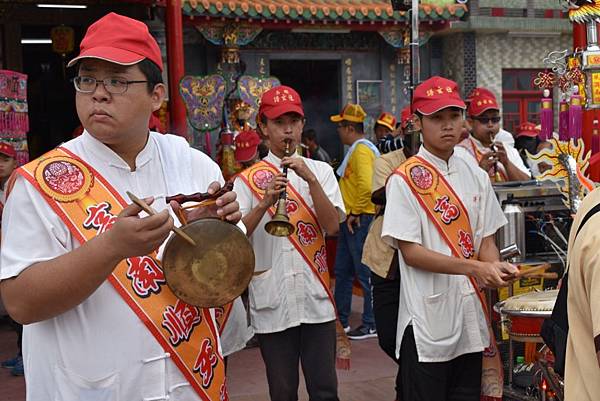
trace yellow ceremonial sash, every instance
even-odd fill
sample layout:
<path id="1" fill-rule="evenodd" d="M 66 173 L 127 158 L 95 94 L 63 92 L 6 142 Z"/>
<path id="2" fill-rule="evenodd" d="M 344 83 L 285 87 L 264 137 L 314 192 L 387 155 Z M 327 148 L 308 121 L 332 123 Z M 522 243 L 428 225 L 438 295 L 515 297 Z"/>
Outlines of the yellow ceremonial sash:
<path id="1" fill-rule="evenodd" d="M 460 199 L 445 179 L 434 166 L 418 156 L 413 156 L 400 165 L 394 173 L 399 175 L 404 179 L 428 217 L 451 250 L 455 257 L 468 259 L 477 258 L 474 248 L 472 231 L 467 210 Z M 501 400 L 503 387 L 503 368 L 498 351 L 487 308 L 487 304 L 484 293 L 473 278 L 468 277 L 477 294 L 486 317 L 487 324 L 490 337 L 490 346 L 483 351 L 482 388 L 481 400 Z"/>
<path id="2" fill-rule="evenodd" d="M 295 228 L 294 233 L 288 238 L 317 276 L 335 307 L 334 299 L 330 289 L 330 281 L 329 270 L 327 265 L 325 239 L 322 230 L 314 213 L 294 187 L 288 183 L 287 192 L 287 201 L 286 208 L 290 222 Z M 240 177 L 248 186 L 256 197 L 261 201 L 264 197 L 266 188 L 275 175 L 280 173 L 279 169 L 267 161 L 262 160 L 240 173 Z M 271 206 L 268 211 L 272 217 L 275 213 L 275 207 Z"/>
<path id="3" fill-rule="evenodd" d="M 508 181 L 508 176 L 505 168 L 502 163 L 498 162 L 496 166 L 497 170 L 497 174 L 494 174 L 493 167 L 487 172 L 493 182 L 504 182 Z M 476 144 L 470 136 L 467 140 L 469 143 L 469 147 L 461 145 L 471 153 L 475 158 L 478 164 L 480 163 L 483 157 L 483 153 L 479 150 Z"/>
<path id="4" fill-rule="evenodd" d="M 286 208 L 290 222 L 295 228 L 294 233 L 288 237 L 289 240 L 310 267 L 327 293 L 337 315 L 334 297 L 330 289 L 330 276 L 327 261 L 325 239 L 320 225 L 313 211 L 294 187 L 288 183 L 287 192 L 287 201 Z M 280 169 L 268 162 L 263 160 L 239 173 L 240 178 L 245 182 L 257 199 L 262 200 L 269 184 L 275 175 L 280 174 Z M 350 345 L 338 319 L 336 323 L 336 363 L 338 368 L 345 369 L 350 369 Z M 268 211 L 272 217 L 275 213 L 275 206 L 271 206 Z"/>
<path id="5" fill-rule="evenodd" d="M 235 300 L 223 306 L 214 308 L 217 327 L 220 336 L 223 333 L 227 322 L 230 316 Z"/>
<path id="6" fill-rule="evenodd" d="M 218 350 L 218 333 L 210 310 L 196 307 L 179 300 L 168 287 L 160 264 L 155 251 L 149 255 L 128 258 L 117 265 L 108 279 L 118 293 L 146 326 L 165 351 L 169 353 L 174 362 L 203 401 L 223 401 L 228 399 L 225 383 L 225 372 L 223 359 Z M 36 188 L 81 244 L 110 229 L 118 215 L 127 203 L 111 185 L 94 169 L 67 149 L 60 147 L 21 167 L 16 171 Z"/>

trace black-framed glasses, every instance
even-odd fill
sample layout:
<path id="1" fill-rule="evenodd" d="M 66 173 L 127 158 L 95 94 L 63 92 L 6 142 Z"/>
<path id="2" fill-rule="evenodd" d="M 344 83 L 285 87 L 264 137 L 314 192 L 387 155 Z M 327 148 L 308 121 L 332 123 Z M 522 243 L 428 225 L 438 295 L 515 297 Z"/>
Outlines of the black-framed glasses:
<path id="1" fill-rule="evenodd" d="M 494 124 L 496 124 L 500 122 L 501 121 L 501 117 L 497 116 L 499 117 L 471 117 L 472 119 L 477 121 L 483 124 L 487 124 L 490 122 Z"/>
<path id="2" fill-rule="evenodd" d="M 102 83 L 107 92 L 114 94 L 121 94 L 127 91 L 129 84 L 142 83 L 147 83 L 147 80 L 128 80 L 117 78 L 106 78 L 102 80 L 98 80 L 92 77 L 78 76 L 73 79 L 74 86 L 77 91 L 83 93 L 93 93 L 96 89 L 99 83 Z"/>

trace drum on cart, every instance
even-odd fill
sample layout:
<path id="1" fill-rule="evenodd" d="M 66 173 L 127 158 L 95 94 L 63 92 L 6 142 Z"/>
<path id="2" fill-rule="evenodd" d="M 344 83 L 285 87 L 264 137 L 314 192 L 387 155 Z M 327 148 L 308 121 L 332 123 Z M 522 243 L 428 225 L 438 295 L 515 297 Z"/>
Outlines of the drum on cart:
<path id="1" fill-rule="evenodd" d="M 544 319 L 550 317 L 559 290 L 554 290 L 531 292 L 511 297 L 495 305 L 495 309 L 508 317 L 510 338 L 516 341 L 525 342 L 542 342 L 540 335 L 541 327 Z"/>

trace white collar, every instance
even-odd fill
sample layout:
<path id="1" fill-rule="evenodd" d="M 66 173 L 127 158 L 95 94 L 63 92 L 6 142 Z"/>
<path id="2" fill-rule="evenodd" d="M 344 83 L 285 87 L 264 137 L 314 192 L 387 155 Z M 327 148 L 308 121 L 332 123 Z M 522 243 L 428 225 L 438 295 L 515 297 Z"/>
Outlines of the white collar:
<path id="1" fill-rule="evenodd" d="M 417 155 L 417 156 L 421 157 L 431 163 L 437 169 L 443 174 L 445 175 L 457 172 L 457 166 L 456 161 L 457 157 L 454 151 L 447 162 L 432 153 L 426 149 L 422 144 Z"/>
<path id="2" fill-rule="evenodd" d="M 490 148 L 485 146 L 476 138 L 472 135 L 469 136 L 469 137 L 477 147 L 479 151 L 480 150 L 484 150 L 489 151 L 490 149 Z M 493 138 L 492 141 L 493 143 L 495 140 L 495 138 Z"/>
<path id="3" fill-rule="evenodd" d="M 278 157 L 271 151 L 269 151 L 268 155 L 263 159 L 273 164 L 278 167 L 282 166 L 281 165 L 281 161 L 282 159 Z M 295 152 L 289 157 L 298 157 L 298 156 L 297 152 Z"/>
<path id="4" fill-rule="evenodd" d="M 88 132 L 85 129 L 82 135 L 82 141 L 85 148 L 92 153 L 102 161 L 114 167 L 130 170 L 129 166 L 122 158 L 106 145 L 94 137 Z M 150 134 L 145 146 L 136 157 L 136 169 L 143 166 L 152 160 L 156 145 Z"/>

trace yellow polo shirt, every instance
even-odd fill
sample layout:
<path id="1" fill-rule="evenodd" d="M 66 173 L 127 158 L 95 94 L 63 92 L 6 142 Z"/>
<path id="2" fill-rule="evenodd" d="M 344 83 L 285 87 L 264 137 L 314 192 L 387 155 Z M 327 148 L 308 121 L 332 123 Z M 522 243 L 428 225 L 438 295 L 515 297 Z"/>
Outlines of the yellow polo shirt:
<path id="1" fill-rule="evenodd" d="M 339 183 L 346 210 L 347 215 L 353 214 L 356 215 L 365 213 L 370 214 L 375 214 L 375 206 L 371 201 L 371 196 L 373 169 L 373 164 L 376 157 L 375 153 L 366 145 L 360 143 L 355 148 L 350 158 L 343 177 L 341 177 Z"/>

